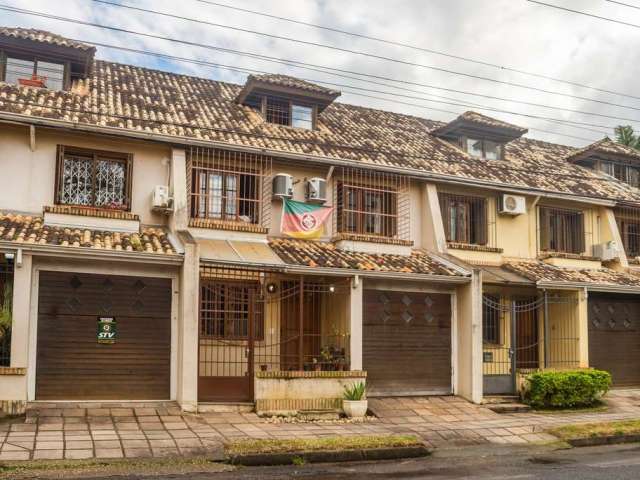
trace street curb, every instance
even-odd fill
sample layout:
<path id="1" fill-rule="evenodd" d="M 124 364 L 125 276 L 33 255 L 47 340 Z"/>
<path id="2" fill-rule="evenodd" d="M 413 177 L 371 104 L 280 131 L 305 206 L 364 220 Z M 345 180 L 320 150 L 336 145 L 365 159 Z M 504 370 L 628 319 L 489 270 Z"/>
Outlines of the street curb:
<path id="1" fill-rule="evenodd" d="M 617 435 L 598 437 L 580 438 L 567 440 L 567 443 L 574 447 L 580 447 L 597 446 L 619 444 L 640 442 L 640 435 Z"/>
<path id="2" fill-rule="evenodd" d="M 227 462 L 233 465 L 254 466 L 273 466 L 290 465 L 297 461 L 302 460 L 306 463 L 332 463 L 341 462 L 386 460 L 425 457 L 431 453 L 424 445 L 417 446 L 363 449 L 314 451 L 304 451 L 281 453 L 266 453 L 233 455 L 227 456 Z"/>

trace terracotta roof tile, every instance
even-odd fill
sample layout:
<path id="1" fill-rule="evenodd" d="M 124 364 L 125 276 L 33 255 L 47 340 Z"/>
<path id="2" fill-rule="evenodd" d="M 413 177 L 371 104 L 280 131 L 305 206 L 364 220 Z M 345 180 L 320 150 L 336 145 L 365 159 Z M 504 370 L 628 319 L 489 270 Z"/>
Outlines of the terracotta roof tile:
<path id="1" fill-rule="evenodd" d="M 318 116 L 318 129 L 311 131 L 267 123 L 250 107 L 239 105 L 235 100 L 242 87 L 238 85 L 96 60 L 89 79 L 77 82 L 72 91 L 84 91 L 86 95 L 11 85 L 0 83 L 0 111 L 67 121 L 211 141 L 292 153 L 349 160 L 367 165 L 376 165 L 430 173 L 451 178 L 488 182 L 498 186 L 517 187 L 572 195 L 621 200 L 640 203 L 640 191 L 604 175 L 567 162 L 564 158 L 576 150 L 570 147 L 521 138 L 507 144 L 505 160 L 492 161 L 474 158 L 445 141 L 428 134 L 443 123 L 397 113 L 334 102 Z"/>
<path id="2" fill-rule="evenodd" d="M 581 269 L 563 268 L 538 261 L 525 261 L 521 262 L 509 262 L 504 264 L 503 267 L 512 272 L 536 282 L 547 282 L 588 284 L 610 286 L 625 286 L 640 287 L 640 276 L 633 273 L 629 273 L 621 272 L 606 268 L 592 269 Z"/>
<path id="3" fill-rule="evenodd" d="M 625 145 L 613 141 L 606 137 L 605 138 L 576 151 L 567 157 L 567 161 L 573 161 L 587 156 L 600 154 L 607 155 L 612 155 L 629 157 L 635 160 L 640 160 L 640 151 Z"/>
<path id="4" fill-rule="evenodd" d="M 431 133 L 438 135 L 437 134 L 439 129 L 444 129 L 453 124 L 463 122 L 504 130 L 507 130 L 513 132 L 519 136 L 528 132 L 528 129 L 503 121 L 490 117 L 474 111 L 466 111 L 450 122 L 445 123 Z"/>
<path id="5" fill-rule="evenodd" d="M 18 27 L 0 27 L 0 35 L 20 39 L 33 41 L 41 43 L 45 43 L 59 46 L 72 48 L 88 52 L 95 52 L 96 48 L 94 46 L 66 38 L 56 34 L 47 31 L 35 29 L 30 29 Z"/>
<path id="6" fill-rule="evenodd" d="M 339 96 L 340 92 L 291 76 L 280 74 L 263 74 L 259 75 L 249 75 L 247 81 L 254 79 L 262 82 L 280 86 L 290 87 L 315 93 L 318 93 L 328 95 Z"/>
<path id="7" fill-rule="evenodd" d="M 7 241 L 26 244 L 87 248 L 94 249 L 131 252 L 140 252 L 166 254 L 176 254 L 175 250 L 164 231 L 159 228 L 143 228 L 140 233 L 127 233 L 91 230 L 72 227 L 56 227 L 45 225 L 42 217 L 16 214 L 4 214 L 0 211 L 0 241 Z"/>
<path id="8" fill-rule="evenodd" d="M 425 274 L 455 276 L 461 276 L 460 272 L 446 265 L 424 251 L 414 251 L 411 255 L 387 254 L 375 254 L 338 249 L 333 243 L 287 239 L 274 239 L 269 242 L 270 246 L 283 261 L 288 264 L 312 267 L 341 268 L 365 271 Z"/>

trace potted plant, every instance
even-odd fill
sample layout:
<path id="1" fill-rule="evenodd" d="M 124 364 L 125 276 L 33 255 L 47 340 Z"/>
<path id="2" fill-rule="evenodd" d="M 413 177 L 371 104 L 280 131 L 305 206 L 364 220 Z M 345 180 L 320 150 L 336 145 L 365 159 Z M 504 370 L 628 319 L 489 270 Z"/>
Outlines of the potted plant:
<path id="1" fill-rule="evenodd" d="M 364 382 L 358 382 L 344 387 L 343 402 L 343 409 L 346 415 L 350 418 L 361 418 L 365 417 L 368 407 L 368 402 L 366 398 L 366 388 Z"/>

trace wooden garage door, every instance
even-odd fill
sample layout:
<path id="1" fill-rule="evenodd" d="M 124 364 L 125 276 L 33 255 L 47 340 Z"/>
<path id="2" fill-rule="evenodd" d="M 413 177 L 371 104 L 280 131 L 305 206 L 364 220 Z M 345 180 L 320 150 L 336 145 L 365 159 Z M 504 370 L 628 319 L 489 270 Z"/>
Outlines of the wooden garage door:
<path id="1" fill-rule="evenodd" d="M 365 290 L 364 295 L 363 332 L 363 368 L 367 371 L 369 395 L 408 395 L 445 394 L 451 392 L 451 300 L 449 294 L 416 293 L 370 290 Z"/>
<path id="2" fill-rule="evenodd" d="M 170 397 L 170 348 L 171 280 L 160 279 L 53 272 L 40 272 L 36 381 L 36 398 L 40 400 L 72 399 L 164 400 Z M 116 322 L 116 338 L 114 344 L 101 344 L 97 342 L 98 322 L 99 317 L 113 317 Z"/>
<path id="3" fill-rule="evenodd" d="M 640 297 L 632 295 L 620 295 L 591 292 L 589 296 L 589 360 L 590 366 L 608 371 L 612 374 L 614 386 L 640 386 Z"/>

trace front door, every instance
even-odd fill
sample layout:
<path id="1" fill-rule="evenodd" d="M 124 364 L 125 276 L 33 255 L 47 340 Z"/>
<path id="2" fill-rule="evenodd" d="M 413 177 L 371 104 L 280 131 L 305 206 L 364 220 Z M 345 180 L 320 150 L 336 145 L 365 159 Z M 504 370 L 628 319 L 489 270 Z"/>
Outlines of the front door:
<path id="1" fill-rule="evenodd" d="M 516 335 L 515 355 L 516 357 L 516 369 L 535 369 L 539 368 L 539 350 L 538 309 L 536 302 L 536 297 L 521 299 L 515 300 L 516 323 L 515 321 Z M 536 305 L 531 309 L 530 305 Z"/>

